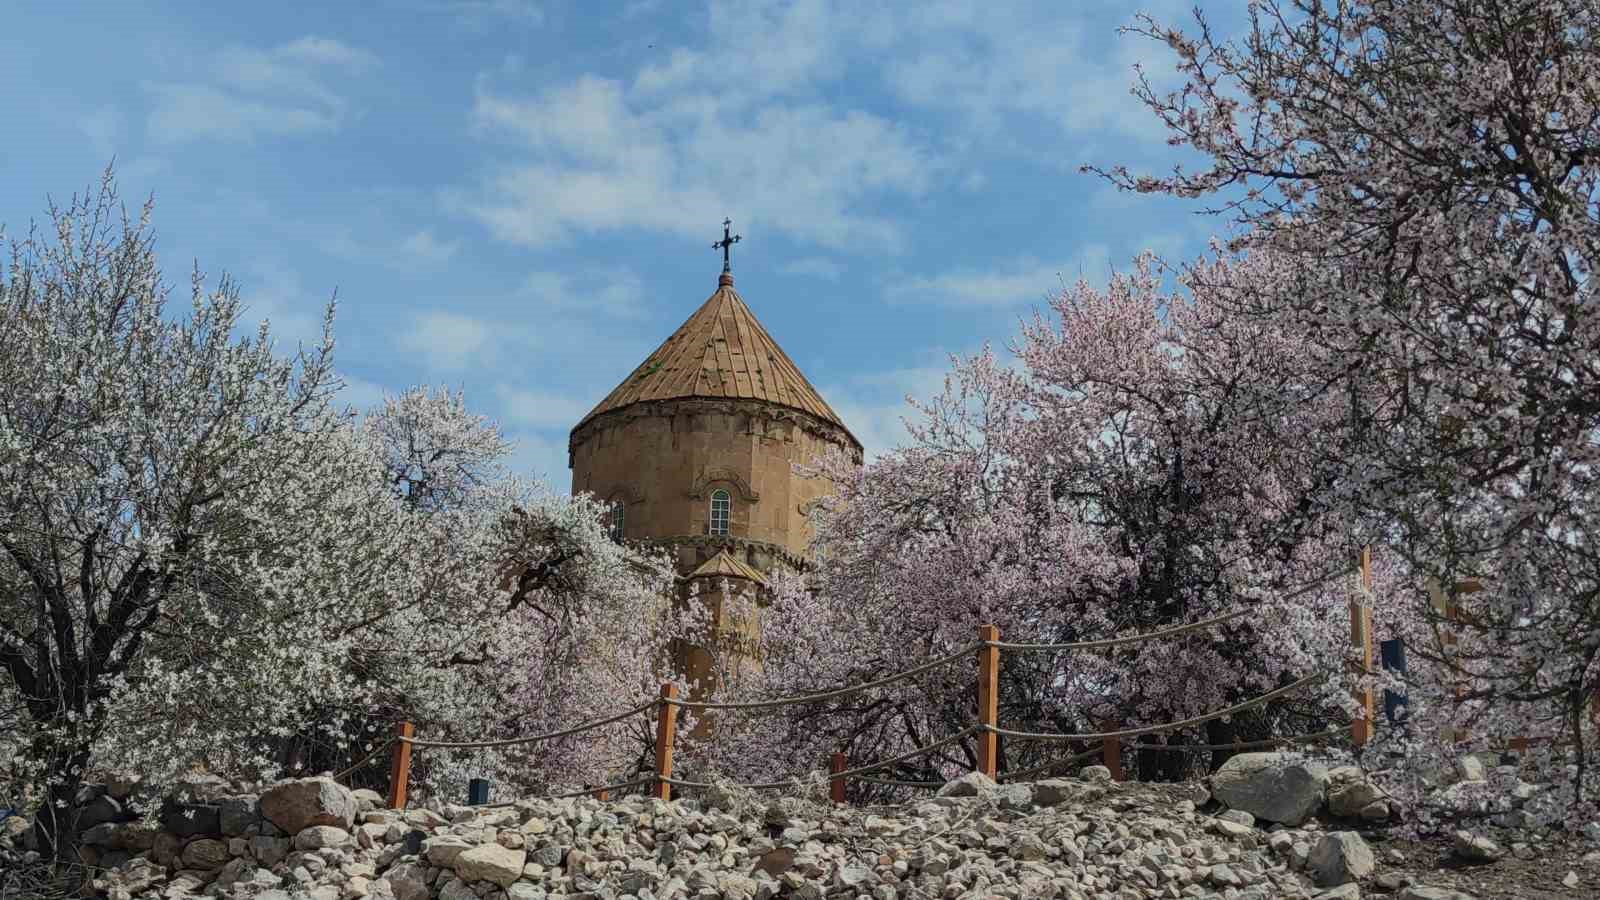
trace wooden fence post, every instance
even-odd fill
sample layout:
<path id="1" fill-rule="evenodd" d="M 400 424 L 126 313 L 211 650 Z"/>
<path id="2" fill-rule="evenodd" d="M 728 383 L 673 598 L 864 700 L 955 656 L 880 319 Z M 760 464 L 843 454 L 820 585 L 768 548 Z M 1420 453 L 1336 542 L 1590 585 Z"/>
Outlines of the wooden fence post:
<path id="1" fill-rule="evenodd" d="M 1102 743 L 1102 763 L 1110 772 L 1112 780 L 1120 782 L 1124 780 L 1124 774 L 1121 759 L 1121 738 L 1112 737 L 1104 739 Z"/>
<path id="2" fill-rule="evenodd" d="M 985 643 L 978 651 L 978 708 L 979 724 L 989 729 L 997 727 L 999 648 Z M 997 734 L 991 730 L 982 730 L 977 735 L 977 755 L 979 771 L 991 779 L 995 779 L 997 775 Z M 979 639 L 986 642 L 995 642 L 999 640 L 998 627 L 993 625 L 982 625 L 978 627 Z"/>
<path id="3" fill-rule="evenodd" d="M 830 801 L 836 804 L 844 804 L 846 800 L 845 792 L 846 784 L 846 779 L 838 775 L 847 769 L 845 752 L 837 751 L 832 754 L 830 762 L 830 772 L 833 777 L 830 780 Z"/>
<path id="4" fill-rule="evenodd" d="M 403 809 L 406 802 L 409 777 L 412 746 L 409 740 L 414 735 L 414 725 L 407 720 L 398 724 L 395 744 L 391 758 L 390 785 L 388 801 L 390 809 Z"/>
<path id="5" fill-rule="evenodd" d="M 676 705 L 671 702 L 677 695 L 676 686 L 671 683 L 664 683 L 661 687 L 655 750 L 655 776 L 654 795 L 661 800 L 671 800 L 671 785 L 663 779 L 671 777 L 673 749 L 677 711 Z"/>
<path id="6" fill-rule="evenodd" d="M 1371 547 L 1362 547 L 1359 557 L 1362 593 L 1351 599 L 1349 606 L 1351 626 L 1351 640 L 1354 647 L 1359 679 L 1368 678 L 1373 671 L 1373 650 L 1371 622 L 1371 609 L 1365 601 L 1371 586 Z M 1358 750 L 1372 739 L 1375 712 L 1374 691 L 1369 684 L 1360 686 L 1354 691 L 1354 696 L 1363 713 L 1351 722 L 1353 744 Z"/>

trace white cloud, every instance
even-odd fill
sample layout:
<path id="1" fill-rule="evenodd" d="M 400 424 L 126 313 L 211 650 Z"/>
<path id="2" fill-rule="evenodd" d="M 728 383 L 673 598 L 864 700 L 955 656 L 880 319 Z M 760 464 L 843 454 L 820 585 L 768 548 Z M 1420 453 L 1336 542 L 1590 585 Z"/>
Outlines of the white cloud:
<path id="1" fill-rule="evenodd" d="M 924 403 L 943 391 L 945 377 L 950 371 L 947 352 L 930 348 L 917 355 L 928 360 L 927 364 L 864 372 L 850 377 L 846 382 L 829 386 L 821 392 L 862 445 L 869 460 L 907 442 L 906 420 L 920 421 L 921 414 L 908 403 L 908 398 Z"/>
<path id="2" fill-rule="evenodd" d="M 504 420 L 521 425 L 544 429 L 571 429 L 604 395 L 604 391 L 578 391 L 554 392 L 540 389 L 522 388 L 503 383 L 495 386 L 495 394 L 500 404 Z"/>
<path id="3" fill-rule="evenodd" d="M 1063 168 L 1101 156 L 1097 141 L 1165 151 L 1161 127 L 1128 93 L 1136 63 L 1167 59 L 1165 48 L 1114 31 L 1132 16 L 1125 6 L 1036 3 L 1002 8 L 977 0 L 952 0 L 895 11 L 834 0 L 711 0 L 695 42 L 654 52 L 630 72 L 583 75 L 529 94 L 505 88 L 490 66 L 482 73 L 472 117 L 479 135 L 522 143 L 525 156 L 484 173 L 475 190 L 451 193 L 451 207 L 484 223 L 501 241 L 542 248 L 593 231 L 639 228 L 700 240 L 706 225 L 728 215 L 754 234 L 780 232 L 801 242 L 838 251 L 903 250 L 907 241 L 894 204 L 950 183 L 971 192 L 985 189 L 989 177 L 970 168 L 971 157 L 999 153 Z M 866 99 L 886 95 L 912 114 L 891 119 Z M 1159 65 L 1149 69 L 1160 85 L 1168 75 Z"/>
<path id="4" fill-rule="evenodd" d="M 546 484 L 553 492 L 564 493 L 571 489 L 571 474 L 568 466 L 567 439 L 565 431 L 558 433 L 531 431 L 510 431 L 505 434 L 514 447 L 506 464 L 510 470 L 517 474 L 538 479 Z"/>
<path id="5" fill-rule="evenodd" d="M 348 375 L 341 375 L 344 385 L 337 395 L 335 403 L 352 406 L 359 414 L 376 407 L 388 395 L 394 395 L 398 392 L 368 380 Z"/>
<path id="6" fill-rule="evenodd" d="M 643 286 L 638 277 L 628 272 L 602 272 L 572 273 L 536 270 L 525 277 L 521 291 L 545 310 L 585 313 L 595 313 L 614 318 L 628 318 L 640 316 L 644 311 L 641 305 Z"/>
<path id="7" fill-rule="evenodd" d="M 297 273 L 289 269 L 259 263 L 251 271 L 251 276 L 238 278 L 240 298 L 244 308 L 239 323 L 253 333 L 257 324 L 263 320 L 270 322 L 270 334 L 277 343 L 280 354 L 293 352 L 297 345 L 313 347 L 322 339 L 322 317 L 332 293 L 320 294 L 304 288 Z"/>
<path id="8" fill-rule="evenodd" d="M 543 5 L 532 0 L 437 0 L 422 4 L 426 10 L 452 15 L 458 24 L 474 30 L 481 30 L 511 24 L 537 26 L 543 24 L 545 16 Z"/>
<path id="9" fill-rule="evenodd" d="M 780 268 L 780 272 L 784 274 L 819 278 L 829 280 L 836 280 L 844 273 L 844 267 L 839 263 L 824 257 L 806 257 L 785 263 Z"/>
<path id="10" fill-rule="evenodd" d="M 490 175 L 478 196 L 457 198 L 456 205 L 489 226 L 497 238 L 534 247 L 559 242 L 577 233 L 638 226 L 700 240 L 709 223 L 731 214 L 743 229 L 779 231 L 826 246 L 898 247 L 903 239 L 900 228 L 869 201 L 880 196 L 919 195 L 929 187 L 938 162 L 901 125 L 862 111 L 839 112 L 821 105 L 768 106 L 747 115 L 710 96 L 683 96 L 669 103 L 633 103 L 618 82 L 589 76 L 525 99 L 481 91 L 473 115 L 482 133 L 508 135 L 525 145 L 532 158 Z"/>
<path id="11" fill-rule="evenodd" d="M 1104 276 L 1108 270 L 1109 252 L 1105 245 L 1091 244 L 1082 248 L 1070 265 L 1051 265 L 1027 258 L 1016 260 L 1006 267 L 994 270 L 956 269 L 936 275 L 901 279 L 889 283 L 886 292 L 891 299 L 902 302 L 955 306 L 1000 307 L 1029 303 L 1042 303 L 1046 297 L 1081 276 L 1091 281 Z"/>
<path id="12" fill-rule="evenodd" d="M 335 131 L 346 117 L 348 104 L 341 91 L 329 85 L 332 80 L 371 68 L 378 60 L 370 52 L 327 38 L 308 36 L 268 50 L 235 46 L 225 48 L 212 55 L 205 80 L 179 83 L 145 82 L 142 88 L 155 100 L 147 121 L 147 132 L 157 141 L 172 143 L 203 138 L 250 141 L 262 136 L 281 136 Z"/>
<path id="13" fill-rule="evenodd" d="M 84 113 L 77 117 L 76 124 L 80 131 L 87 137 L 99 156 L 110 158 L 116 151 L 123 127 L 123 114 L 117 107 L 107 105 L 97 107 Z"/>
<path id="14" fill-rule="evenodd" d="M 400 348 L 421 354 L 429 368 L 441 370 L 456 370 L 483 364 L 496 329 L 483 320 L 446 311 L 428 311 L 419 315 L 410 329 L 398 338 Z"/>
<path id="15" fill-rule="evenodd" d="M 429 263 L 440 263 L 449 260 L 459 248 L 459 241 L 439 241 L 428 228 L 412 233 L 401 242 L 399 249 L 406 258 L 399 261 L 403 264 L 413 260 L 418 260 Z"/>

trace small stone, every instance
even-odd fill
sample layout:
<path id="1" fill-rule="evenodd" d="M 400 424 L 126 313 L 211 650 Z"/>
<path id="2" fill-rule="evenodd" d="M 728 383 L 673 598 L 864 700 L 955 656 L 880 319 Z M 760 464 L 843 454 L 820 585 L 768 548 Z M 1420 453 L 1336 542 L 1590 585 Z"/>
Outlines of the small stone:
<path id="1" fill-rule="evenodd" d="M 992 791 L 997 787 L 996 782 L 983 773 L 979 772 L 970 772 L 960 777 L 947 783 L 937 790 L 936 796 L 944 798 L 976 797 Z"/>
<path id="2" fill-rule="evenodd" d="M 219 869 L 231 859 L 227 844 L 223 841 L 214 839 L 199 839 L 191 842 L 185 846 L 182 852 L 182 861 L 185 868 L 206 871 Z"/>
<path id="3" fill-rule="evenodd" d="M 1466 755 L 1458 759 L 1455 764 L 1455 771 L 1459 781 L 1482 782 L 1486 779 L 1483 763 L 1476 756 Z"/>
<path id="4" fill-rule="evenodd" d="M 1084 780 L 1097 783 L 1107 783 L 1112 781 L 1112 777 L 1109 768 L 1103 765 L 1092 765 L 1082 768 L 1081 773 Z"/>
<path id="5" fill-rule="evenodd" d="M 1358 900 L 1361 896 L 1359 886 L 1355 883 L 1351 882 L 1334 887 L 1315 895 L 1315 900 Z"/>
<path id="6" fill-rule="evenodd" d="M 1420 885 L 1413 885 L 1405 888 L 1396 896 L 1396 900 L 1474 900 L 1472 895 L 1452 889 Z"/>
<path id="7" fill-rule="evenodd" d="M 1222 820 L 1239 824 L 1249 828 L 1253 828 L 1256 822 L 1255 817 L 1248 812 L 1242 810 L 1230 809 L 1218 814 L 1217 818 Z"/>
<path id="8" fill-rule="evenodd" d="M 295 835 L 294 844 L 297 849 L 306 850 L 341 847 L 349 843 L 351 838 L 349 832 L 333 826 L 319 825 L 303 829 Z"/>
<path id="9" fill-rule="evenodd" d="M 1309 862 L 1314 882 L 1320 886 L 1333 886 L 1354 882 L 1371 874 L 1375 867 L 1375 860 L 1369 847 L 1358 833 L 1345 831 L 1329 833 L 1323 836 L 1312 851 Z"/>
<path id="10" fill-rule="evenodd" d="M 1458 830 L 1453 833 L 1452 850 L 1457 857 L 1468 861 L 1481 862 L 1492 862 L 1504 856 L 1504 851 L 1494 842 L 1488 838 L 1465 830 Z"/>
<path id="11" fill-rule="evenodd" d="M 1580 884 L 1580 879 L 1576 872 L 1570 870 L 1562 880 L 1562 884 L 1568 888 L 1575 888 Z"/>

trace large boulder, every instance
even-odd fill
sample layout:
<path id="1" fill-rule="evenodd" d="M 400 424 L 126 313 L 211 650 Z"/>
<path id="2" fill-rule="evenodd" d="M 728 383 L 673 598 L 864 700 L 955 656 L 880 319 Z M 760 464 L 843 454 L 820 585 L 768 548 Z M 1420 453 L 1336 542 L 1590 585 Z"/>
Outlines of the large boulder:
<path id="1" fill-rule="evenodd" d="M 1308 864 L 1316 884 L 1325 887 L 1355 882 L 1371 874 L 1375 867 L 1375 859 L 1369 847 L 1357 832 L 1344 831 L 1325 834 L 1312 849 Z"/>
<path id="2" fill-rule="evenodd" d="M 1230 808 L 1244 810 L 1259 819 L 1293 826 L 1301 824 L 1319 808 L 1323 801 L 1329 777 L 1325 767 L 1291 753 L 1243 753 L 1231 757 L 1210 779 L 1212 794 Z"/>
<path id="3" fill-rule="evenodd" d="M 287 835 L 295 835 L 309 827 L 324 825 L 349 831 L 353 825 L 357 810 L 357 802 L 349 790 L 328 778 L 306 778 L 282 782 L 270 788 L 261 795 L 259 805 L 262 816 Z"/>
<path id="4" fill-rule="evenodd" d="M 465 851 L 456 856 L 453 866 L 458 877 L 466 882 L 488 881 L 504 889 L 521 877 L 526 860 L 525 850 L 507 848 L 497 844 L 484 844 Z"/>

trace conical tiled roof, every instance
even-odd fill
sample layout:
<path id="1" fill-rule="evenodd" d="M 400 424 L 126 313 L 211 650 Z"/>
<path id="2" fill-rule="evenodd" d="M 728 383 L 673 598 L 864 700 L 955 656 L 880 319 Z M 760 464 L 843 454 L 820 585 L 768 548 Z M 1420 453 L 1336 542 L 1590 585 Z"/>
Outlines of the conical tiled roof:
<path id="1" fill-rule="evenodd" d="M 840 428 L 859 446 L 842 421 L 758 321 L 733 287 L 732 276 L 723 274 L 717 290 L 687 320 L 575 426 L 574 431 L 597 416 L 638 402 L 695 397 L 753 399 L 801 410 Z"/>
<path id="2" fill-rule="evenodd" d="M 725 549 L 703 563 L 686 577 L 690 579 L 702 577 L 734 577 L 748 580 L 762 585 L 766 585 L 766 578 L 757 570 L 732 556 Z"/>

